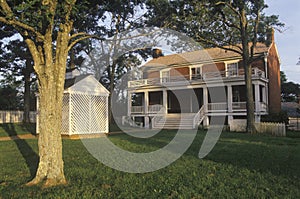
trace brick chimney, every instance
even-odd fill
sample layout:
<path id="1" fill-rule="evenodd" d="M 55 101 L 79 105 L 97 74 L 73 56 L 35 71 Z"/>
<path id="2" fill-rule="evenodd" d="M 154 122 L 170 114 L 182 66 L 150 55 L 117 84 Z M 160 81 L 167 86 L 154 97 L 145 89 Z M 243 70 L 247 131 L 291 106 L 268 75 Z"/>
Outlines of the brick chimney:
<path id="1" fill-rule="evenodd" d="M 164 56 L 161 49 L 155 48 L 152 50 L 152 56 L 153 58 L 157 58 L 163 56 Z"/>
<path id="2" fill-rule="evenodd" d="M 270 45 L 275 42 L 275 31 L 273 27 L 270 32 L 267 33 L 267 41 L 266 42 L 267 46 L 271 46 Z"/>

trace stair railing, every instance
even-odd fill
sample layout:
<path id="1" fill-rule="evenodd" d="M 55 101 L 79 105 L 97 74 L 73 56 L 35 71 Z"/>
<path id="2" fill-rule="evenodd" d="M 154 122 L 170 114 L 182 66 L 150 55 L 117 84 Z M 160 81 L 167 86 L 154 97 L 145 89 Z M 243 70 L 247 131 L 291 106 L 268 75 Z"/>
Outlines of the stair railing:
<path id="1" fill-rule="evenodd" d="M 161 107 L 160 109 L 155 115 L 152 119 L 152 128 L 155 128 L 157 123 L 161 121 L 163 119 L 165 119 L 165 115 L 166 111 L 165 107 Z"/>
<path id="2" fill-rule="evenodd" d="M 194 117 L 193 124 L 193 128 L 197 128 L 200 124 L 204 118 L 205 116 L 205 105 L 202 105 L 202 106 L 199 110 Z"/>

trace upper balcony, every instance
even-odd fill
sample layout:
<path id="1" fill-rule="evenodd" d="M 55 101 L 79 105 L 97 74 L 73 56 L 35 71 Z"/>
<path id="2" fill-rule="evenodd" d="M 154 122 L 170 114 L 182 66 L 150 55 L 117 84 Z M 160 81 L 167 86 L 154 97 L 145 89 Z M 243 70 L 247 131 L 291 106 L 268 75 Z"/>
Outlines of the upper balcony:
<path id="1" fill-rule="evenodd" d="M 227 80 L 227 81 L 239 79 L 244 79 L 244 69 L 240 69 L 237 71 L 222 71 L 210 72 L 206 72 L 201 75 L 190 75 L 174 76 L 159 78 L 143 79 L 137 80 L 133 80 L 128 82 L 128 88 L 135 88 L 145 86 L 164 85 L 170 83 L 178 85 L 179 84 L 183 84 L 183 85 L 187 83 L 199 82 L 214 81 Z M 266 78 L 265 72 L 257 68 L 253 68 L 252 71 L 252 78 Z"/>

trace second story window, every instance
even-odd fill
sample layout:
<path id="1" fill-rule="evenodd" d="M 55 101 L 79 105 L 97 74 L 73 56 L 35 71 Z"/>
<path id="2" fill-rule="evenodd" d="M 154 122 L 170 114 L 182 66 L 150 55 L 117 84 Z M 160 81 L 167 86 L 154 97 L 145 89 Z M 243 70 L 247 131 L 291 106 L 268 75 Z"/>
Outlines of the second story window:
<path id="1" fill-rule="evenodd" d="M 233 76 L 237 76 L 238 74 L 238 63 L 236 62 L 237 63 L 233 63 L 227 64 L 226 76 L 228 77 Z"/>
<path id="2" fill-rule="evenodd" d="M 201 77 L 201 67 L 194 67 L 192 68 L 191 69 L 191 79 L 194 79 L 192 80 L 196 79 L 200 79 Z"/>
<path id="3" fill-rule="evenodd" d="M 160 73 L 161 77 L 161 82 L 163 83 L 171 81 L 170 80 L 170 71 L 168 70 L 165 70 L 161 71 L 161 75 Z"/>

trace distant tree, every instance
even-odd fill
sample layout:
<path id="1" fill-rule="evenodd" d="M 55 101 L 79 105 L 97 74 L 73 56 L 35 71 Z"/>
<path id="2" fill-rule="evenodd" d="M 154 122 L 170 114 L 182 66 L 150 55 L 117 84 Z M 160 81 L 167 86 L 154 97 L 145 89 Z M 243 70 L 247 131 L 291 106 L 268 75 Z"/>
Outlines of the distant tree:
<path id="1" fill-rule="evenodd" d="M 22 102 L 22 97 L 20 94 L 20 86 L 21 82 L 16 80 L 15 77 L 10 75 L 11 76 L 6 76 L 6 78 L 5 79 L 0 81 L 0 97 L 1 95 L 0 102 L 0 110 L 19 110 L 23 107 Z"/>
<path id="2" fill-rule="evenodd" d="M 285 102 L 298 102 L 300 94 L 300 84 L 295 83 L 287 80 L 287 78 L 284 72 L 282 71 L 280 72 L 281 76 L 281 93 L 282 101 Z"/>
<path id="3" fill-rule="evenodd" d="M 33 67 L 33 61 L 30 53 L 27 47 L 25 42 L 18 39 L 11 40 L 6 44 L 1 46 L 6 50 L 3 50 L 1 58 L 1 69 L 0 73 L 5 77 L 7 74 L 12 75 L 16 77 L 22 81 L 23 85 L 23 102 L 24 118 L 23 122 L 30 122 L 29 114 L 30 110 L 34 109 L 36 107 L 31 107 L 32 102 L 31 101 L 32 98 L 31 93 L 31 85 L 36 79 L 32 77 L 34 72 Z M 15 32 L 11 31 L 12 35 L 16 37 Z"/>

